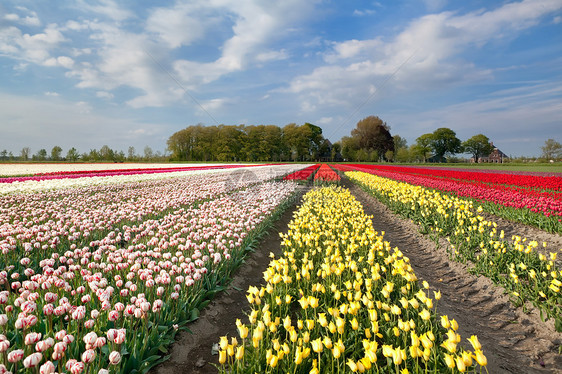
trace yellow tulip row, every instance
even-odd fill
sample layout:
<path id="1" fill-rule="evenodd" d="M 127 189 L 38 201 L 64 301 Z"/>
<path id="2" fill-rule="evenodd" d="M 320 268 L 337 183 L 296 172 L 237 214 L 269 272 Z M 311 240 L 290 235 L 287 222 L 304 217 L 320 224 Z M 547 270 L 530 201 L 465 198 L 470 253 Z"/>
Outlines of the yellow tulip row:
<path id="1" fill-rule="evenodd" d="M 282 235 L 283 257 L 273 258 L 264 274 L 265 286 L 248 288 L 247 298 L 252 307 L 248 326 L 237 320 L 240 341 L 235 337 L 221 337 L 219 360 L 222 373 L 327 373 L 362 372 L 430 373 L 479 371 L 487 362 L 476 335 L 468 339 L 474 351 L 464 350 L 459 345 L 461 339 L 456 321 L 436 316 L 434 302 L 440 299 L 440 292 L 434 292 L 434 298 L 429 296 L 429 285 L 425 282 L 420 286 L 407 257 L 397 248 L 392 248 L 373 228 L 371 218 L 365 214 L 361 205 L 348 190 L 333 186 L 313 190 L 306 194 L 299 210 L 295 213 L 287 234 Z"/>
<path id="2" fill-rule="evenodd" d="M 562 295 L 560 291 L 562 284 L 562 271 L 556 265 L 557 252 L 539 251 L 539 242 L 515 235 L 508 242 L 502 230 L 498 231 L 496 223 L 481 216 L 482 208 L 474 206 L 473 202 L 456 196 L 430 189 L 388 179 L 362 172 L 347 172 L 345 175 L 365 188 L 394 211 L 413 220 L 421 226 L 422 232 L 427 232 L 435 241 L 444 236 L 450 243 L 449 253 L 453 259 L 465 263 L 470 263 L 474 272 L 488 277 L 506 289 L 515 305 L 524 306 L 524 301 L 530 301 L 541 311 L 541 315 L 554 319 L 557 331 L 562 331 Z M 546 243 L 541 244 L 546 248 Z"/>

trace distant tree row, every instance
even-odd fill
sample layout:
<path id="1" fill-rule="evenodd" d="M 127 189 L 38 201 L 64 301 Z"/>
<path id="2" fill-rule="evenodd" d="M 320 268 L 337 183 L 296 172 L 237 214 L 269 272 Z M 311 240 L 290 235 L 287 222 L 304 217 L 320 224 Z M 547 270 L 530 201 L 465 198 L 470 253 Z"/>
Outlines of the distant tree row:
<path id="1" fill-rule="evenodd" d="M 351 136 L 343 137 L 339 144 L 342 156 L 347 161 L 362 161 L 377 162 L 386 161 L 409 162 L 445 162 L 447 156 L 453 156 L 459 153 L 466 153 L 471 154 L 475 162 L 491 153 L 495 149 L 488 137 L 482 134 L 478 134 L 463 142 L 457 137 L 455 132 L 448 128 L 440 128 L 431 133 L 424 134 L 417 138 L 415 144 L 408 148 L 406 139 L 398 135 L 391 136 L 389 125 L 377 116 L 369 116 L 358 122 L 356 128 L 351 131 Z"/>
<path id="2" fill-rule="evenodd" d="M 68 150 L 65 156 L 63 156 L 63 149 L 59 146 L 54 146 L 49 153 L 46 149 L 42 148 L 32 155 L 29 147 L 23 147 L 18 156 L 14 156 L 12 152 L 5 150 L 0 151 L 0 161 L 32 161 L 41 162 L 45 161 L 88 162 L 117 162 L 154 161 L 166 161 L 167 157 L 162 155 L 159 151 L 155 152 L 148 146 L 145 147 L 142 155 L 137 154 L 135 148 L 130 146 L 126 155 L 123 151 L 112 150 L 109 146 L 105 145 L 98 150 L 93 148 L 88 152 L 80 154 L 74 146 Z"/>
<path id="3" fill-rule="evenodd" d="M 321 128 L 307 122 L 301 126 L 291 123 L 282 128 L 275 125 L 236 125 L 204 126 L 200 124 L 195 126 L 190 126 L 173 134 L 167 141 L 168 149 L 173 160 L 188 161 L 317 161 L 325 157 L 330 158 L 331 143 L 323 137 Z"/>

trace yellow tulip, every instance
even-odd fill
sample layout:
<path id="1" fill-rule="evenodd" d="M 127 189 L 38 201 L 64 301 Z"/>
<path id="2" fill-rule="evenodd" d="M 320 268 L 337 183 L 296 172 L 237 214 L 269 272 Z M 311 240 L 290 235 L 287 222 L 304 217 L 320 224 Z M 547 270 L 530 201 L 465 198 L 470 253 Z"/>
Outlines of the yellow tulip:
<path id="1" fill-rule="evenodd" d="M 481 366 L 486 366 L 487 364 L 487 358 L 486 358 L 481 350 L 476 350 L 475 353 L 474 357 L 477 363 Z"/>
<path id="2" fill-rule="evenodd" d="M 226 351 L 221 349 L 219 352 L 219 362 L 220 364 L 224 364 L 226 361 L 227 357 L 227 353 Z"/>
<path id="3" fill-rule="evenodd" d="M 476 350 L 481 350 L 482 348 L 482 347 L 476 335 L 473 335 L 468 339 L 475 351 Z"/>

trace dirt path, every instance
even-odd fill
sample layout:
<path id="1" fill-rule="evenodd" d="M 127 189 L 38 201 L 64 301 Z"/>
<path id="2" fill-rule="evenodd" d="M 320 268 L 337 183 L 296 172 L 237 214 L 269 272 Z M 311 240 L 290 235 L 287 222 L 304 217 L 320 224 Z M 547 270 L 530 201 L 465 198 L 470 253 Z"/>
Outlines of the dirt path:
<path id="1" fill-rule="evenodd" d="M 428 281 L 432 289 L 441 291 L 443 297 L 437 304 L 438 312 L 458 320 L 464 345 L 469 348 L 466 338 L 476 334 L 484 348 L 484 352 L 488 359 L 488 373 L 495 374 L 562 373 L 562 357 L 557 351 L 562 342 L 562 335 L 554 331 L 553 324 L 541 322 L 537 313 L 526 314 L 512 306 L 506 296 L 486 278 L 470 275 L 464 266 L 450 261 L 444 249 L 445 240 L 437 250 L 434 243 L 420 234 L 413 223 L 396 216 L 375 199 L 348 181 L 343 181 L 343 185 L 351 190 L 363 205 L 367 214 L 372 215 L 374 228 L 380 232 L 385 231 L 384 238 L 408 256 L 419 279 Z M 249 308 L 245 295 L 249 285 L 259 285 L 262 281 L 262 276 L 269 263 L 269 253 L 273 252 L 277 257 L 281 252 L 279 232 L 286 232 L 297 202 L 282 215 L 256 249 L 247 259 L 246 263 L 236 274 L 228 290 L 215 298 L 201 314 L 199 319 L 188 327 L 193 333 L 181 332 L 170 352 L 170 359 L 152 370 L 150 374 L 175 374 L 184 373 L 205 374 L 219 372 L 213 364 L 218 364 L 218 356 L 210 354 L 212 346 L 222 335 L 237 336 L 235 322 L 238 317 L 245 323 L 247 318 L 245 313 Z M 511 222 L 509 227 L 515 232 L 518 228 Z M 543 235 L 541 241 L 549 239 Z"/>

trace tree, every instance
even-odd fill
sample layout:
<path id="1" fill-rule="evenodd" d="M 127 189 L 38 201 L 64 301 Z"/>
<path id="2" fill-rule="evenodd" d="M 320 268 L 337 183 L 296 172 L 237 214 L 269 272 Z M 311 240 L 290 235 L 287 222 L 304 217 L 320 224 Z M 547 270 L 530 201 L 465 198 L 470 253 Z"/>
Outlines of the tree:
<path id="1" fill-rule="evenodd" d="M 146 161 L 149 161 L 153 159 L 154 155 L 153 151 L 151 147 L 147 145 L 144 149 L 144 157 Z"/>
<path id="2" fill-rule="evenodd" d="M 479 134 L 474 136 L 462 143 L 462 147 L 465 153 L 468 153 L 472 155 L 476 164 L 479 160 L 482 157 L 488 156 L 494 149 L 493 145 L 490 143 L 489 138 L 482 134 Z"/>
<path id="3" fill-rule="evenodd" d="M 29 147 L 24 147 L 20 152 L 20 157 L 22 161 L 27 161 L 29 159 L 30 149 Z"/>
<path id="4" fill-rule="evenodd" d="M 394 142 L 390 132 L 390 127 L 377 116 L 370 116 L 361 120 L 357 123 L 356 128 L 351 131 L 351 136 L 357 140 L 360 149 L 364 149 L 368 153 L 374 150 L 381 157 L 389 151 L 394 152 Z"/>
<path id="5" fill-rule="evenodd" d="M 431 133 L 427 133 L 422 135 L 416 139 L 416 143 L 413 150 L 414 153 L 422 157 L 424 164 L 427 160 L 428 153 L 432 150 L 433 135 Z"/>
<path id="6" fill-rule="evenodd" d="M 8 151 L 5 149 L 0 152 L 0 158 L 3 160 L 7 160 Z"/>
<path id="7" fill-rule="evenodd" d="M 76 148 L 73 147 L 67 151 L 66 160 L 72 162 L 77 161 L 80 157 L 80 155 L 76 149 Z"/>
<path id="8" fill-rule="evenodd" d="M 128 151 L 127 160 L 129 161 L 133 161 L 136 157 L 136 152 L 135 147 L 131 146 L 128 147 Z"/>
<path id="9" fill-rule="evenodd" d="M 336 162 L 340 161 L 341 156 L 341 152 L 342 148 L 341 142 L 337 142 L 333 144 L 331 150 L 331 159 Z"/>
<path id="10" fill-rule="evenodd" d="M 406 148 L 407 148 L 407 140 L 399 135 L 394 135 L 393 137 L 394 147 L 394 151 L 396 152 L 401 149 Z"/>
<path id="11" fill-rule="evenodd" d="M 439 128 L 432 133 L 432 137 L 431 146 L 434 152 L 436 159 L 441 162 L 444 161 L 445 155 L 449 154 L 453 155 L 462 151 L 462 145 L 460 139 L 456 138 L 456 133 L 452 130 L 448 128 Z"/>
<path id="12" fill-rule="evenodd" d="M 56 161 L 60 160 L 62 151 L 62 148 L 59 146 L 54 146 L 51 151 L 51 160 Z"/>
<path id="13" fill-rule="evenodd" d="M 43 161 L 46 160 L 47 156 L 47 151 L 44 149 L 40 149 L 34 157 L 35 159 L 39 161 Z"/>
<path id="14" fill-rule="evenodd" d="M 549 139 L 545 141 L 545 145 L 541 148 L 543 153 L 542 154 L 542 158 L 549 160 L 557 159 L 562 158 L 562 146 L 559 142 L 554 140 L 555 139 Z"/>

